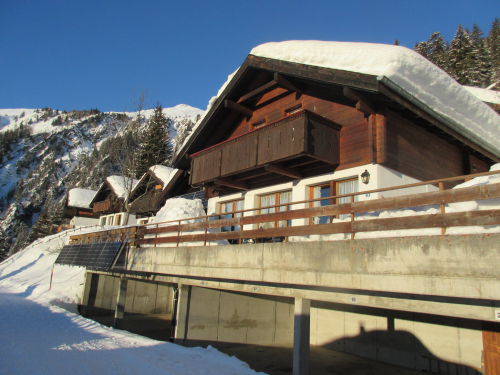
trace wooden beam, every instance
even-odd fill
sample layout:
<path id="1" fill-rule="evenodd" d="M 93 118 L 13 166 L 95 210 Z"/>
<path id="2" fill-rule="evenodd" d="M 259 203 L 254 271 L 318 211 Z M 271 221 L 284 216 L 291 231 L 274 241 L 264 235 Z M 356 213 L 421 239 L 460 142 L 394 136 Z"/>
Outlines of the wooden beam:
<path id="1" fill-rule="evenodd" d="M 300 179 L 302 178 L 302 174 L 294 169 L 282 167 L 275 164 L 270 163 L 266 163 L 264 167 L 267 171 L 294 178 L 296 179 Z"/>
<path id="2" fill-rule="evenodd" d="M 239 99 L 237 103 L 242 103 L 267 92 L 270 91 L 278 86 L 277 82 L 273 80 L 262 86 L 254 90 L 243 96 Z"/>
<path id="3" fill-rule="evenodd" d="M 450 128 L 426 112 L 415 105 L 416 104 L 411 103 L 399 95 L 395 93 L 386 86 L 379 82 L 379 92 L 384 95 L 392 99 L 396 102 L 402 105 L 406 108 L 417 114 L 427 121 L 434 125 L 443 131 L 449 134 L 466 145 L 486 156 L 496 162 L 500 162 L 500 158 L 479 146 L 469 139 Z"/>
<path id="4" fill-rule="evenodd" d="M 302 90 L 301 90 L 294 85 L 286 79 L 281 75 L 280 74 L 275 72 L 274 75 L 274 79 L 280 87 L 285 88 L 291 91 L 302 94 Z"/>
<path id="5" fill-rule="evenodd" d="M 252 117 L 253 115 L 253 111 L 246 107 L 230 100 L 225 100 L 224 105 L 225 107 L 229 109 L 240 113 L 247 117 Z"/>
<path id="6" fill-rule="evenodd" d="M 239 189 L 242 190 L 249 190 L 248 186 L 246 183 L 239 181 L 238 182 L 236 181 L 227 180 L 227 179 L 216 178 L 214 181 L 214 185 L 221 185 Z"/>
<path id="7" fill-rule="evenodd" d="M 367 115 L 372 115 L 376 114 L 376 105 L 373 103 L 363 95 L 353 90 L 346 86 L 344 86 L 343 90 L 344 96 L 351 100 L 356 101 L 356 109 L 363 113 Z"/>
<path id="8" fill-rule="evenodd" d="M 369 105 L 364 101 L 361 101 L 361 100 L 357 102 L 355 108 L 359 111 L 367 115 L 375 115 L 376 113 L 376 111 L 372 109 L 375 106 Z"/>

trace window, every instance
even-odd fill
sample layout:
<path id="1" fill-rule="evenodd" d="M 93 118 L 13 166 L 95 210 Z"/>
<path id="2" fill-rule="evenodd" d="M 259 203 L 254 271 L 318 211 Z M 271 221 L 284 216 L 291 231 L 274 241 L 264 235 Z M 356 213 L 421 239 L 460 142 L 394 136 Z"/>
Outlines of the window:
<path id="1" fill-rule="evenodd" d="M 121 224 L 122 215 L 117 215 L 115 219 L 115 225 L 120 226 Z"/>
<path id="2" fill-rule="evenodd" d="M 266 119 L 264 118 L 265 119 L 261 119 L 251 124 L 255 128 L 259 128 L 265 125 L 266 125 Z"/>
<path id="3" fill-rule="evenodd" d="M 148 223 L 149 220 L 146 218 L 147 219 L 143 219 L 139 220 L 139 225 L 149 224 Z"/>
<path id="4" fill-rule="evenodd" d="M 236 211 L 240 211 L 244 209 L 244 201 L 243 199 L 237 200 L 221 203 L 220 204 L 220 219 L 226 219 L 233 218 L 242 216 L 241 212 L 234 212 Z M 223 231 L 237 231 L 241 230 L 240 225 L 234 226 L 228 226 L 220 228 Z"/>
<path id="5" fill-rule="evenodd" d="M 113 225 L 113 216 L 109 216 L 107 219 L 107 225 Z"/>
<path id="6" fill-rule="evenodd" d="M 330 196 L 341 195 L 358 192 L 358 178 L 341 181 L 331 181 L 328 183 L 310 187 L 310 196 L 312 199 L 325 198 Z M 341 198 L 311 202 L 309 207 L 317 207 L 335 204 L 347 203 L 351 201 L 351 197 L 343 197 Z M 328 216 L 321 217 L 315 217 L 311 219 L 311 224 L 323 224 L 330 223 L 334 217 Z M 344 214 L 337 217 L 342 220 L 350 217 L 350 214 Z M 359 196 L 355 195 L 354 201 L 358 201 Z"/>
<path id="7" fill-rule="evenodd" d="M 283 192 L 275 193 L 259 196 L 259 207 L 273 206 L 278 204 L 291 203 L 292 201 L 292 191 L 287 191 Z M 280 221 L 263 223 L 259 223 L 259 229 L 267 229 L 277 227 L 285 227 L 291 225 L 291 220 L 282 220 Z M 259 210 L 259 214 L 264 214 L 276 212 L 276 208 L 266 208 Z M 279 211 L 285 211 L 290 210 L 290 205 L 279 206 Z"/>
<path id="8" fill-rule="evenodd" d="M 298 104 L 293 106 L 285 110 L 284 113 L 285 116 L 289 116 L 290 115 L 298 112 L 302 110 L 302 104 L 300 103 Z"/>
<path id="9" fill-rule="evenodd" d="M 106 217 L 101 217 L 100 220 L 100 226 L 105 226 L 106 224 Z"/>

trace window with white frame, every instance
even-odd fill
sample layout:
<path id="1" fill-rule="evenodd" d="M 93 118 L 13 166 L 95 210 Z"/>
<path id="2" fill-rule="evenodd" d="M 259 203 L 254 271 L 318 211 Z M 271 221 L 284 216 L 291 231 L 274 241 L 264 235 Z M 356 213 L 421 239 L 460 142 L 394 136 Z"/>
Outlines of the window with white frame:
<path id="1" fill-rule="evenodd" d="M 332 181 L 322 184 L 310 187 L 310 197 L 313 199 L 324 198 L 332 196 L 342 195 L 359 192 L 359 187 L 358 178 L 340 181 Z M 318 207 L 336 204 L 347 203 L 351 201 L 351 196 L 331 199 L 326 199 L 309 203 L 311 207 Z M 311 218 L 311 224 L 323 224 L 330 223 L 335 216 L 323 216 L 321 217 L 317 217 Z M 338 215 L 338 219 L 343 220 L 350 217 L 350 214 Z M 354 195 L 354 201 L 358 201 L 359 195 Z"/>
<path id="2" fill-rule="evenodd" d="M 120 226 L 121 224 L 122 219 L 122 215 L 116 215 L 115 220 L 115 224 L 116 226 Z"/>
<path id="3" fill-rule="evenodd" d="M 112 226 L 113 224 L 113 218 L 115 217 L 111 216 L 108 216 L 107 221 L 107 225 L 108 225 Z"/>
<path id="4" fill-rule="evenodd" d="M 259 208 L 284 204 L 292 202 L 292 190 L 288 191 L 280 192 L 269 194 L 259 196 Z M 285 227 L 291 225 L 291 220 L 280 220 L 282 221 L 259 223 L 259 229 L 266 229 L 278 227 Z M 275 207 L 271 207 L 267 208 L 263 208 L 259 210 L 259 214 L 265 214 L 270 213 L 277 212 Z M 278 211 L 286 211 L 290 209 L 290 205 L 283 205 L 278 208 Z"/>
<path id="5" fill-rule="evenodd" d="M 100 220 L 100 226 L 105 226 L 106 224 L 106 217 L 101 217 Z"/>

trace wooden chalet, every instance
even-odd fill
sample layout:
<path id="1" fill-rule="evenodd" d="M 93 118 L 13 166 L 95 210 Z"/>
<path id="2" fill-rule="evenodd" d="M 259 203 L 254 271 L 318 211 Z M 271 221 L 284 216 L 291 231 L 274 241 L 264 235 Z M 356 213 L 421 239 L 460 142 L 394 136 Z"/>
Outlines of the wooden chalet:
<path id="1" fill-rule="evenodd" d="M 123 221 L 123 217 L 122 213 L 126 211 L 124 205 L 127 194 L 128 179 L 121 176 L 109 176 L 100 187 L 92 200 L 90 204 L 94 214 L 100 215 L 100 225 L 121 225 Z M 135 187 L 138 181 L 134 179 L 132 187 Z M 131 221 L 135 221 L 135 216 L 128 219 Z"/>
<path id="2" fill-rule="evenodd" d="M 69 219 L 71 225 L 89 225 L 96 224 L 99 218 L 99 214 L 95 213 L 90 206 L 91 201 L 97 192 L 93 190 L 87 189 L 75 188 L 69 190 L 66 197 L 66 203 L 64 208 L 63 217 Z"/>
<path id="3" fill-rule="evenodd" d="M 495 162 L 500 161 L 500 152 L 494 153 L 454 129 L 436 113 L 417 105 L 385 82 L 372 75 L 320 67 L 257 56 L 250 54 L 228 84 L 175 160 L 174 167 L 190 171 L 190 185 L 205 187 L 207 197 L 246 191 L 325 174 L 331 174 L 361 166 L 376 164 L 419 181 L 429 180 L 485 171 Z"/>

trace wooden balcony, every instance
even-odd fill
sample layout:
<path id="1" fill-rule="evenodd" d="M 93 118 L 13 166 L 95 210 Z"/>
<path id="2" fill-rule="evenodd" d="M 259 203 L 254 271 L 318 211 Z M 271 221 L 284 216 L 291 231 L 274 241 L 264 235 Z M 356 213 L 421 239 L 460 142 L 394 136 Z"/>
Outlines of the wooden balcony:
<path id="1" fill-rule="evenodd" d="M 229 186 L 243 189 L 257 177 L 266 174 L 276 174 L 294 179 L 301 178 L 306 165 L 338 165 L 340 160 L 340 132 L 341 126 L 308 110 L 304 110 L 263 126 L 233 139 L 221 143 L 192 155 L 191 172 L 191 185 L 223 185 L 227 182 Z"/>
<path id="2" fill-rule="evenodd" d="M 108 200 L 100 202 L 97 202 L 93 204 L 93 212 L 96 213 L 113 213 L 120 212 L 121 210 L 121 203 L 118 203 Z"/>

